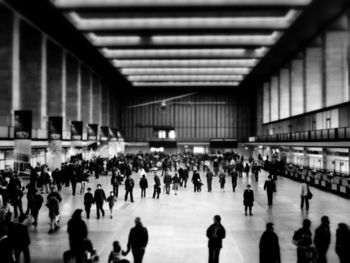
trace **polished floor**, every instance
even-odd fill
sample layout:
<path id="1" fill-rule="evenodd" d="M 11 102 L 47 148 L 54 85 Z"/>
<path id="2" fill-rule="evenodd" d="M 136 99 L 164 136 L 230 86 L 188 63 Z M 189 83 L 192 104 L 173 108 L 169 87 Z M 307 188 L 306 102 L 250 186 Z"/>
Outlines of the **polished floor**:
<path id="1" fill-rule="evenodd" d="M 140 216 L 144 224 L 148 229 L 150 238 L 144 259 L 145 263 L 163 262 L 168 263 L 184 263 L 207 262 L 207 239 L 205 235 L 206 229 L 212 222 L 212 217 L 216 214 L 222 215 L 222 222 L 227 232 L 220 258 L 220 263 L 252 263 L 259 262 L 258 257 L 259 251 L 258 246 L 260 237 L 265 228 L 266 222 L 274 222 L 276 232 L 279 236 L 283 263 L 296 262 L 296 254 L 292 239 L 293 231 L 300 227 L 302 220 L 307 217 L 311 220 L 313 229 L 318 225 L 321 216 L 328 215 L 331 221 L 332 243 L 328 256 L 329 262 L 334 263 L 339 261 L 334 251 L 336 225 L 340 222 L 350 223 L 350 200 L 346 199 L 312 188 L 313 196 L 309 213 L 301 212 L 299 205 L 299 193 L 300 187 L 298 183 L 285 178 L 279 178 L 273 208 L 268 208 L 266 194 L 263 190 L 263 183 L 267 176 L 263 172 L 258 183 L 252 182 L 256 197 L 253 210 L 253 216 L 246 217 L 243 212 L 242 193 L 247 182 L 251 182 L 250 178 L 239 179 L 236 192 L 232 192 L 230 177 L 228 180 L 225 191 L 219 190 L 218 177 L 214 178 L 213 192 L 207 193 L 205 184 L 201 193 L 194 193 L 191 182 L 188 188 L 180 190 L 176 197 L 172 191 L 170 195 L 162 195 L 158 201 L 151 198 L 151 189 L 148 190 L 146 199 L 141 199 L 137 182 L 134 191 L 135 203 L 124 202 L 120 194 L 114 213 L 114 218 L 110 220 L 108 212 L 103 219 L 97 220 L 94 208 L 90 220 L 86 220 L 89 231 L 89 236 L 98 252 L 101 262 L 106 262 L 114 240 L 119 240 L 125 249 L 129 231 L 136 216 Z M 63 199 L 61 206 L 61 230 L 48 236 L 48 212 L 46 206 L 41 209 L 39 220 L 39 226 L 35 228 L 31 226 L 30 230 L 32 243 L 31 248 L 32 261 L 37 263 L 62 262 L 62 254 L 68 247 L 67 222 L 75 208 L 82 208 L 82 196 L 78 194 L 74 198 L 70 193 L 70 189 L 66 188 L 62 193 Z M 107 193 L 110 189 L 109 177 L 102 177 L 98 180 L 92 179 L 89 185 L 94 188 L 100 182 Z M 153 178 L 149 176 L 149 185 L 153 186 Z M 131 252 L 127 257 L 132 262 Z M 203 183 L 205 174 L 201 173 Z M 125 191 L 122 186 L 121 195 Z M 107 203 L 104 208 L 107 212 Z"/>

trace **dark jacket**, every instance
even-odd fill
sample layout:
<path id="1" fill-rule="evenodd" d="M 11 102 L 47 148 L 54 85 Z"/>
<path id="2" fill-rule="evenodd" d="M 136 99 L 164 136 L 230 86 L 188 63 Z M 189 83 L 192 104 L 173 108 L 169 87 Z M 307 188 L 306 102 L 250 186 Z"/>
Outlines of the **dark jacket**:
<path id="1" fill-rule="evenodd" d="M 141 225 L 137 225 L 131 229 L 129 234 L 128 243 L 128 250 L 131 246 L 132 249 L 144 248 L 147 246 L 148 242 L 148 233 L 147 228 L 146 228 Z"/>
<path id="2" fill-rule="evenodd" d="M 147 178 L 141 178 L 140 181 L 139 185 L 141 186 L 139 187 L 143 189 L 148 188 L 148 183 Z"/>
<path id="3" fill-rule="evenodd" d="M 210 248 L 222 248 L 222 239 L 224 239 L 226 235 L 226 232 L 224 227 L 219 223 L 214 223 L 207 229 L 206 236 L 209 238 L 208 245 Z"/>
<path id="4" fill-rule="evenodd" d="M 159 176 L 154 176 L 154 180 L 155 184 L 156 187 L 160 187 L 161 183 L 160 182 Z"/>
<path id="5" fill-rule="evenodd" d="M 96 189 L 94 195 L 94 201 L 98 204 L 104 204 L 102 203 L 106 200 L 106 196 L 105 193 L 103 189 Z"/>
<path id="6" fill-rule="evenodd" d="M 88 207 L 92 205 L 94 202 L 94 198 L 91 192 L 87 192 L 86 194 L 85 192 L 84 199 L 84 206 L 88 206 Z"/>
<path id="7" fill-rule="evenodd" d="M 270 193 L 275 192 L 276 192 L 276 188 L 275 183 L 273 180 L 266 180 L 264 184 L 264 190 L 265 190 Z"/>
<path id="8" fill-rule="evenodd" d="M 87 227 L 85 223 L 82 219 L 70 219 L 68 223 L 67 231 L 69 236 L 69 240 L 71 243 L 75 243 L 80 244 L 86 239 L 88 234 Z"/>
<path id="9" fill-rule="evenodd" d="M 260 250 L 260 263 L 279 263 L 281 262 L 280 253 L 280 249 L 279 244 L 278 237 L 274 232 L 270 231 L 265 231 L 261 237 L 259 246 Z"/>
<path id="10" fill-rule="evenodd" d="M 128 176 L 125 182 L 125 189 L 128 190 L 132 190 L 134 186 L 134 180 L 129 176 Z"/>
<path id="11" fill-rule="evenodd" d="M 318 252 L 322 253 L 326 253 L 329 247 L 331 239 L 331 235 L 329 227 L 327 226 L 320 225 L 315 231 L 314 243 L 316 248 Z"/>
<path id="12" fill-rule="evenodd" d="M 244 201 L 243 199 L 244 206 L 253 206 L 254 198 L 254 194 L 252 190 L 245 189 L 243 197 Z"/>

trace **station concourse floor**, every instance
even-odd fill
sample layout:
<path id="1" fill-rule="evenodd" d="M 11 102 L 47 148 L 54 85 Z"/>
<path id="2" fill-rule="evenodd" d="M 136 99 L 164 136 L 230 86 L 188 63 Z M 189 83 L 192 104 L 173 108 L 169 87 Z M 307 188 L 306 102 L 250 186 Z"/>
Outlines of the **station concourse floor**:
<path id="1" fill-rule="evenodd" d="M 144 263 L 198 263 L 207 262 L 208 251 L 207 246 L 206 229 L 213 221 L 213 216 L 217 214 L 221 215 L 223 224 L 226 229 L 226 234 L 220 256 L 220 263 L 259 263 L 259 240 L 267 222 L 273 222 L 280 241 L 282 263 L 289 263 L 296 262 L 296 249 L 292 242 L 293 232 L 300 227 L 303 219 L 308 217 L 312 222 L 312 232 L 319 225 L 321 216 L 328 215 L 331 222 L 332 242 L 328 254 L 328 262 L 335 263 L 338 259 L 334 251 L 335 241 L 335 231 L 338 223 L 343 222 L 350 224 L 350 200 L 310 187 L 314 196 L 311 201 L 309 213 L 302 212 L 300 208 L 300 184 L 289 179 L 280 177 L 277 182 L 277 192 L 274 198 L 274 204 L 272 208 L 267 207 L 267 200 L 263 185 L 267 174 L 263 171 L 257 184 L 251 179 L 254 176 L 239 178 L 236 193 L 232 191 L 231 178 L 227 178 L 225 191 L 220 191 L 218 177 L 213 178 L 213 191 L 208 193 L 204 174 L 201 170 L 201 177 L 204 184 L 200 193 L 194 193 L 192 184 L 189 179 L 188 188 L 180 188 L 177 197 L 172 190 L 170 195 L 162 194 L 158 200 L 152 198 L 153 186 L 153 174 L 148 176 L 149 187 L 145 199 L 141 199 L 138 179 L 135 174 L 134 203 L 124 202 L 124 185 L 120 186 L 120 192 L 114 212 L 114 217 L 110 220 L 107 202 L 104 206 L 106 213 L 104 218 L 97 220 L 95 206 L 92 210 L 90 219 L 86 221 L 91 239 L 100 257 L 100 262 L 107 262 L 108 256 L 112 248 L 112 242 L 117 239 L 125 250 L 130 228 L 134 226 L 134 217 L 140 216 L 149 233 L 149 241 L 144 258 Z M 83 196 L 79 194 L 80 187 L 78 183 L 76 196 L 72 196 L 70 188 L 64 188 L 62 194 L 60 230 L 53 234 L 48 234 L 49 227 L 48 212 L 45 204 L 41 209 L 37 228 L 30 226 L 31 245 L 30 250 L 33 263 L 63 262 L 62 255 L 69 247 L 67 229 L 67 223 L 75 209 L 83 207 Z M 253 209 L 253 216 L 245 216 L 242 201 L 244 188 L 248 182 L 252 184 L 255 195 L 255 201 Z M 111 189 L 110 182 L 110 176 L 101 176 L 97 181 L 91 176 L 89 185 L 95 190 L 97 183 L 101 183 L 107 195 Z M 132 262 L 132 253 L 126 257 Z"/>

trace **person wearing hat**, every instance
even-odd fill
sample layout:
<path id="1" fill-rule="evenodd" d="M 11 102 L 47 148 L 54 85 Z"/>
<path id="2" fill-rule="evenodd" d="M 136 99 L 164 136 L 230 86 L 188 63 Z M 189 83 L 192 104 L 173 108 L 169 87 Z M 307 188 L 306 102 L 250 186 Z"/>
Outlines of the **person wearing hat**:
<path id="1" fill-rule="evenodd" d="M 327 259 L 326 255 L 330 244 L 331 238 L 330 226 L 330 222 L 328 216 L 323 216 L 321 219 L 321 224 L 315 231 L 314 243 L 318 254 L 318 262 L 321 263 L 327 263 Z"/>
<path id="2" fill-rule="evenodd" d="M 206 235 L 209 240 L 208 239 L 209 257 L 209 263 L 218 263 L 219 261 L 219 257 L 220 251 L 222 247 L 222 240 L 226 237 L 226 233 L 225 229 L 222 225 L 221 222 L 221 218 L 219 215 L 215 215 L 213 219 L 214 223 L 207 229 L 206 234 Z"/>
<path id="3" fill-rule="evenodd" d="M 277 234 L 274 232 L 273 223 L 267 223 L 266 225 L 266 229 L 262 235 L 260 239 L 259 247 L 260 251 L 259 255 L 260 263 L 279 263 L 281 262 L 280 251 L 279 243 Z"/>
<path id="4" fill-rule="evenodd" d="M 251 191 L 251 185 L 249 184 L 248 183 L 247 188 L 244 192 L 243 197 L 243 201 L 245 208 L 245 214 L 247 217 L 247 211 L 249 208 L 249 215 L 253 216 L 252 212 L 252 208 L 254 201 L 254 193 L 252 189 Z"/>

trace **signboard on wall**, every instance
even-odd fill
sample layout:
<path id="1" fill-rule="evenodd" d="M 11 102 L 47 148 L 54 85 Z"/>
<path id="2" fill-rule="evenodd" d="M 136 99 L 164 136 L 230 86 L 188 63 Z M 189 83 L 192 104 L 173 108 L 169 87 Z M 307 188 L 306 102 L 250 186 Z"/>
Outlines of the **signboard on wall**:
<path id="1" fill-rule="evenodd" d="M 49 117 L 48 120 L 48 124 L 49 140 L 62 140 L 62 128 L 63 118 L 61 117 Z"/>
<path id="2" fill-rule="evenodd" d="M 92 141 L 96 141 L 97 139 L 98 129 L 98 125 L 96 124 L 88 124 L 87 133 L 87 140 Z"/>
<path id="3" fill-rule="evenodd" d="M 74 141 L 80 141 L 82 140 L 83 132 L 83 122 L 81 121 L 72 121 L 71 124 L 71 140 Z"/>
<path id="4" fill-rule="evenodd" d="M 118 130 L 115 128 L 111 128 L 109 132 L 109 140 L 115 142 L 117 141 L 118 137 Z"/>
<path id="5" fill-rule="evenodd" d="M 31 153 L 31 140 L 20 139 L 16 139 L 14 142 L 14 165 L 13 169 L 16 171 L 24 171 L 30 167 Z"/>
<path id="6" fill-rule="evenodd" d="M 26 140 L 31 139 L 32 125 L 32 111 L 28 110 L 17 110 L 19 111 L 14 111 L 14 117 L 15 135 L 15 139 L 22 139 Z"/>

